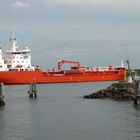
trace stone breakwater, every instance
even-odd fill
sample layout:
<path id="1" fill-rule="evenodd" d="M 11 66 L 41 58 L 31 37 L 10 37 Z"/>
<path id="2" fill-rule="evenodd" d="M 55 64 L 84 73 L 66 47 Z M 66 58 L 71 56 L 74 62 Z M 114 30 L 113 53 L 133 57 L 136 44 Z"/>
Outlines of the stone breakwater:
<path id="1" fill-rule="evenodd" d="M 101 99 L 105 99 L 110 98 L 108 99 L 123 100 L 133 100 L 133 98 L 135 94 L 136 89 L 136 85 L 133 83 L 127 83 L 123 82 L 121 83 L 114 83 L 110 86 L 105 89 L 103 89 L 89 95 L 85 95 L 84 98 L 89 99 L 96 99 L 100 98 Z"/>

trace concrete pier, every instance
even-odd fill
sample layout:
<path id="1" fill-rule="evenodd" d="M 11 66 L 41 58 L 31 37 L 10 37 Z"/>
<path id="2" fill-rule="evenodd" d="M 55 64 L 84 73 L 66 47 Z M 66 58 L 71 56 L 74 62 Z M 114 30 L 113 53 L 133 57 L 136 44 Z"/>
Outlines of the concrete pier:
<path id="1" fill-rule="evenodd" d="M 4 91 L 4 87 L 3 83 L 0 83 L 0 106 L 4 106 L 5 104 L 5 100 Z"/>
<path id="2" fill-rule="evenodd" d="M 38 92 L 36 88 L 36 83 L 30 83 L 29 90 L 28 89 L 29 98 L 34 98 L 32 97 L 37 98 L 37 92 Z"/>

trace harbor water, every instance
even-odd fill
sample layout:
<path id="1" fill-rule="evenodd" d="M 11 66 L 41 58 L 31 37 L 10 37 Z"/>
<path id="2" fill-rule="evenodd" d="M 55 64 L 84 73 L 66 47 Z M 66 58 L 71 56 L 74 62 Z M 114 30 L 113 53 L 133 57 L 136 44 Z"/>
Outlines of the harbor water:
<path id="1" fill-rule="evenodd" d="M 140 140 L 140 109 L 138 106 L 134 106 L 132 102 L 121 101 L 117 101 L 105 99 L 97 99 L 89 100 L 81 98 L 85 95 L 93 92 L 111 85 L 111 82 L 100 82 L 96 83 L 90 82 L 92 83 L 82 83 L 48 84 L 41 84 L 37 85 L 38 95 L 38 99 L 29 99 L 27 92 L 29 89 L 29 85 L 13 85 L 4 87 L 6 99 L 6 105 L 0 108 L 0 140 L 63 140 Z"/>

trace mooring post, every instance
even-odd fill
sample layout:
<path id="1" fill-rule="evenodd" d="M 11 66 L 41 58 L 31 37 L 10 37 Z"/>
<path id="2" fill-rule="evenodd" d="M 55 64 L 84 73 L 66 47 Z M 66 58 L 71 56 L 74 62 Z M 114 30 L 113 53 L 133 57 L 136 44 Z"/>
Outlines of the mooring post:
<path id="1" fill-rule="evenodd" d="M 5 104 L 5 99 L 4 92 L 4 88 L 3 83 L 0 83 L 0 106 L 6 105 Z"/>
<path id="2" fill-rule="evenodd" d="M 28 91 L 30 99 L 31 98 L 34 98 L 32 97 L 37 98 L 37 92 L 36 83 L 30 83 L 29 91 Z"/>
<path id="3" fill-rule="evenodd" d="M 135 82 L 135 92 L 133 100 L 135 105 L 140 104 L 140 81 L 138 80 L 136 81 Z"/>

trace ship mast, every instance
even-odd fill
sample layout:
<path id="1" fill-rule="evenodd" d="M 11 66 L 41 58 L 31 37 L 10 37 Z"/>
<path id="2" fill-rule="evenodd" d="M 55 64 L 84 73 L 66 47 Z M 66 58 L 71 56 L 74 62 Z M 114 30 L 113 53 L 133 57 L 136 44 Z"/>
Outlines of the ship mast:
<path id="1" fill-rule="evenodd" d="M 11 48 L 12 52 L 15 52 L 17 49 L 18 48 L 16 39 L 15 34 L 15 32 L 13 30 L 12 37 L 10 40 L 12 44 L 12 50 Z"/>
<path id="2" fill-rule="evenodd" d="M 0 62 L 2 59 L 2 50 L 0 46 Z"/>

